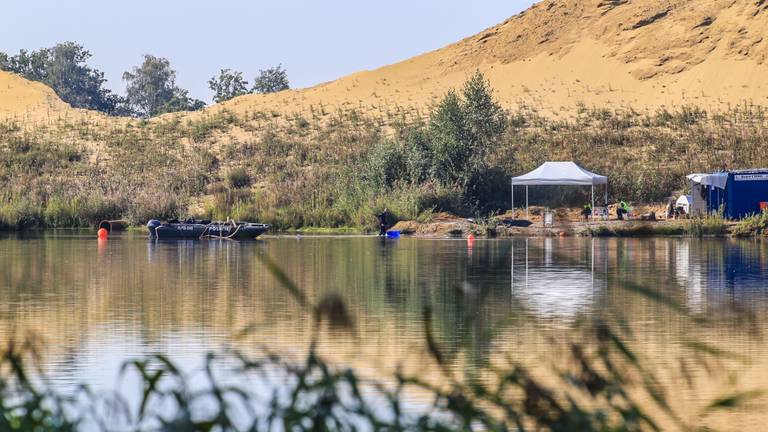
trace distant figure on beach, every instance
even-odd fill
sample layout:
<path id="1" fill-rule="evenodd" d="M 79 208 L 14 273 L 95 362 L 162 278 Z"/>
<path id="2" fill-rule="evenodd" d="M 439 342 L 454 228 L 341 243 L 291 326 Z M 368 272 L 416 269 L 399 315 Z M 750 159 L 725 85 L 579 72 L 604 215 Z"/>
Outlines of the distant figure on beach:
<path id="1" fill-rule="evenodd" d="M 586 203 L 588 204 L 585 204 L 581 212 L 581 215 L 586 222 L 592 214 L 592 207 L 591 203 Z"/>
<path id="2" fill-rule="evenodd" d="M 668 203 L 666 211 L 666 216 L 668 220 L 675 219 L 676 219 L 677 215 L 675 204 L 675 202 L 672 198 Z"/>
<path id="3" fill-rule="evenodd" d="M 378 221 L 379 219 L 380 229 L 379 236 L 386 236 L 387 226 L 387 220 L 389 213 L 387 208 L 385 208 L 383 212 L 377 215 Z"/>
<path id="4" fill-rule="evenodd" d="M 618 206 L 616 211 L 618 220 L 624 220 L 624 215 L 628 213 L 630 209 L 629 205 L 625 201 L 621 201 Z"/>

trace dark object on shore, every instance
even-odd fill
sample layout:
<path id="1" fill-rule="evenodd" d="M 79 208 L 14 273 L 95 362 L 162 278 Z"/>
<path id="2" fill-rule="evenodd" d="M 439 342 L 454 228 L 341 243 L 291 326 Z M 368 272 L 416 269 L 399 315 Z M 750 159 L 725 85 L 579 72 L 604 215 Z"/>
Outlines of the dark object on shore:
<path id="1" fill-rule="evenodd" d="M 380 229 L 379 236 L 386 236 L 387 234 L 387 218 L 389 214 L 388 210 L 386 207 L 383 212 L 377 215 L 378 221 L 379 219 Z"/>
<path id="2" fill-rule="evenodd" d="M 112 233 L 114 231 L 122 231 L 126 229 L 129 225 L 127 221 L 123 220 L 105 220 L 98 223 L 97 229 L 105 229 L 108 233 Z"/>
<path id="3" fill-rule="evenodd" d="M 678 215 L 677 210 L 678 208 L 680 208 L 675 206 L 675 200 L 669 200 L 666 210 L 666 219 L 670 220 L 672 219 L 676 219 Z"/>
<path id="4" fill-rule="evenodd" d="M 656 221 L 657 219 L 654 211 L 649 213 L 643 214 L 640 216 L 640 220 L 643 221 Z"/>
<path id="5" fill-rule="evenodd" d="M 150 220 L 147 225 L 150 234 L 150 238 L 159 239 L 201 239 L 205 238 L 241 240 L 251 240 L 255 239 L 268 230 L 270 226 L 266 224 L 245 222 L 226 222 L 188 219 L 182 222 L 176 220 L 163 223 L 157 220 Z"/>
<path id="6" fill-rule="evenodd" d="M 500 221 L 504 226 L 511 227 L 528 227 L 533 224 L 532 223 L 531 221 L 524 219 L 504 219 Z"/>
<path id="7" fill-rule="evenodd" d="M 581 216 L 583 220 L 587 221 L 592 214 L 593 209 L 592 208 L 591 204 L 586 204 L 583 208 L 581 212 Z"/>

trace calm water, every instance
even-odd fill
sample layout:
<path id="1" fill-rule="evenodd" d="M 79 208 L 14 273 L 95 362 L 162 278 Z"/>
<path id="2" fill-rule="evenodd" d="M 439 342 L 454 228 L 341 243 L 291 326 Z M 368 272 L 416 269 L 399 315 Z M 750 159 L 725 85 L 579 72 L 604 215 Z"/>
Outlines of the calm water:
<path id="1" fill-rule="evenodd" d="M 599 314 L 624 317 L 633 329 L 641 351 L 654 363 L 668 361 L 684 337 L 695 337 L 757 360 L 739 368 L 750 384 L 762 384 L 768 344 L 759 336 L 768 322 L 768 245 L 762 242 L 665 238 L 651 239 L 555 239 L 478 240 L 471 246 L 462 240 L 404 239 L 383 241 L 368 237 L 274 237 L 247 243 L 211 241 L 189 242 L 151 242 L 141 235 L 122 234 L 100 243 L 91 234 L 63 233 L 0 238 L 0 334 L 4 339 L 31 331 L 43 336 L 46 366 L 56 383 L 64 386 L 82 382 L 105 388 L 114 387 L 122 361 L 150 353 L 165 352 L 185 366 L 197 364 L 204 353 L 228 342 L 231 336 L 252 323 L 256 330 L 243 349 L 263 344 L 284 353 L 303 353 L 308 343 L 309 316 L 261 264 L 258 255 L 267 254 L 314 300 L 335 291 L 344 298 L 357 324 L 356 335 L 334 336 L 322 349 L 331 360 L 352 365 L 382 376 L 400 362 L 418 369 L 424 363 L 422 310 L 427 304 L 433 308 L 433 328 L 451 363 L 469 372 L 505 354 L 520 359 L 546 358 L 551 348 L 550 337 L 568 332 L 581 317 Z M 671 312 L 667 307 L 625 288 L 629 283 L 649 287 L 712 319 L 712 324 L 703 329 Z"/>

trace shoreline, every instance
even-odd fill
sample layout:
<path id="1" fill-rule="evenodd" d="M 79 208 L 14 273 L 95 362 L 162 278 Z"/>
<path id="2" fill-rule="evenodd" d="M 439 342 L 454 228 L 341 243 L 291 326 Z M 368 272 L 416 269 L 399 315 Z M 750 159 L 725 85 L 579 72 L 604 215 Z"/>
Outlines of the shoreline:
<path id="1" fill-rule="evenodd" d="M 493 223 L 479 223 L 470 219 L 455 218 L 451 220 L 420 223 L 415 221 L 400 221 L 390 229 L 400 231 L 403 235 L 428 238 L 454 237 L 466 237 L 471 234 L 476 237 L 487 238 L 526 237 L 682 237 L 734 237 L 734 229 L 739 223 L 720 219 L 708 224 L 708 219 L 688 219 L 647 221 L 633 220 L 612 220 L 589 222 L 561 222 L 550 227 L 544 227 L 542 222 L 535 222 L 527 227 L 511 226 L 500 221 Z"/>
<path id="2" fill-rule="evenodd" d="M 550 227 L 544 227 L 542 221 L 535 221 L 529 227 L 513 226 L 508 219 L 485 220 L 479 221 L 469 218 L 463 218 L 438 214 L 434 220 L 424 222 L 412 221 L 399 221 L 388 229 L 398 231 L 405 237 L 422 238 L 465 238 L 471 235 L 477 238 L 548 237 L 724 237 L 758 238 L 768 236 L 768 232 L 756 232 L 746 235 L 738 230 L 739 222 L 724 220 L 720 218 L 702 218 L 647 221 L 638 220 L 570 221 L 561 221 Z M 351 227 L 303 227 L 294 229 L 270 231 L 267 235 L 351 235 L 375 235 L 377 231 Z M 95 232 L 96 227 L 36 227 L 32 228 L 0 230 L 0 235 L 51 232 Z M 116 232 L 144 234 L 146 230 L 143 225 L 127 225 L 124 229 Z"/>

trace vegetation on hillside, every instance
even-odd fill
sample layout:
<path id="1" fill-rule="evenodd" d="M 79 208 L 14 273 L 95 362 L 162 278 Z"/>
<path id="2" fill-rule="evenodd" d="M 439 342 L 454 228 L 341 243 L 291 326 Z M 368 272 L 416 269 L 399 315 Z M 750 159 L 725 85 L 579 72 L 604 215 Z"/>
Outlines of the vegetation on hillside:
<path id="1" fill-rule="evenodd" d="M 44 48 L 34 51 L 20 50 L 18 54 L 10 56 L 0 51 L 0 70 L 15 73 L 29 80 L 43 83 L 52 88 L 61 99 L 74 107 L 98 111 L 111 115 L 147 118 L 171 112 L 198 110 L 206 106 L 204 102 L 190 97 L 188 91 L 176 85 L 176 71 L 172 68 L 168 59 L 145 54 L 141 64 L 123 74 L 123 79 L 126 83 L 126 97 L 118 96 L 105 86 L 107 82 L 104 73 L 86 64 L 92 55 L 84 46 L 73 42 L 64 42 L 49 48 Z M 224 69 L 209 81 L 209 86 L 214 93 L 213 100 L 217 103 L 245 94 L 254 93 L 270 93 L 289 89 L 288 72 L 279 65 L 259 72 L 252 88 L 248 89 L 248 83 L 243 78 L 242 73 Z"/>
<path id="2" fill-rule="evenodd" d="M 175 82 L 176 76 L 176 71 L 172 69 L 168 60 L 150 55 L 145 55 L 142 64 L 123 74 L 123 78 L 126 82 L 126 103 L 130 110 L 141 117 L 151 117 L 165 113 L 181 111 L 192 111 L 200 109 L 206 106 L 204 102 L 190 98 L 187 91 L 177 86 Z"/>
<path id="3" fill-rule="evenodd" d="M 450 211 L 467 217 L 509 209 L 509 176 L 523 173 L 548 160 L 573 160 L 592 171 L 610 176 L 610 201 L 657 202 L 686 188 L 685 174 L 724 168 L 748 168 L 768 165 L 768 120 L 762 107 L 742 105 L 721 113 L 688 107 L 673 111 L 640 112 L 629 109 L 606 110 L 584 107 L 572 118 L 553 119 L 528 106 L 505 113 L 494 100 L 493 92 L 481 74 L 475 74 L 460 91 L 449 91 L 428 116 L 390 106 L 365 116 L 353 108 L 333 112 L 322 106 L 310 106 L 310 115 L 247 111 L 237 114 L 223 109 L 187 119 L 174 116 L 156 120 L 119 123 L 60 119 L 32 127 L 10 119 L 0 124 L 0 177 L 6 185 L 0 197 L 0 225 L 9 227 L 86 225 L 104 217 L 125 217 L 139 224 L 152 217 L 197 216 L 259 220 L 280 228 L 319 227 L 375 227 L 375 214 L 387 206 L 396 217 L 414 219 L 434 211 Z M 587 199 L 588 190 L 561 190 L 544 187 L 531 189 L 531 202 L 578 205 Z"/>
<path id="4" fill-rule="evenodd" d="M 217 103 L 223 102 L 238 96 L 240 96 L 248 93 L 248 83 L 243 77 L 243 73 L 226 69 L 222 69 L 218 76 L 212 77 L 209 81 L 209 87 L 214 93 L 213 100 Z"/>
<path id="5" fill-rule="evenodd" d="M 265 70 L 260 70 L 254 81 L 252 92 L 262 94 L 279 92 L 290 88 L 286 69 L 282 69 L 282 64 Z"/>
<path id="6" fill-rule="evenodd" d="M 229 69 L 222 69 L 218 75 L 211 78 L 208 83 L 210 88 L 214 93 L 213 100 L 217 103 L 223 102 L 242 95 L 254 93 L 259 93 L 261 94 L 279 92 L 290 88 L 286 70 L 282 68 L 282 64 L 265 70 L 260 70 L 255 80 L 252 88 L 248 90 L 248 83 L 243 77 L 242 72 L 232 71 Z"/>
<path id="7" fill-rule="evenodd" d="M 41 82 L 52 88 L 62 100 L 77 108 L 89 109 L 117 115 L 125 114 L 123 110 L 125 101 L 105 87 L 106 80 L 103 72 L 89 66 L 87 62 L 91 57 L 91 53 L 82 46 L 73 42 L 64 42 L 49 48 L 44 48 L 34 51 L 20 50 L 18 54 L 11 56 L 0 52 L 0 69 L 18 74 L 29 80 Z"/>

